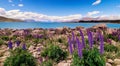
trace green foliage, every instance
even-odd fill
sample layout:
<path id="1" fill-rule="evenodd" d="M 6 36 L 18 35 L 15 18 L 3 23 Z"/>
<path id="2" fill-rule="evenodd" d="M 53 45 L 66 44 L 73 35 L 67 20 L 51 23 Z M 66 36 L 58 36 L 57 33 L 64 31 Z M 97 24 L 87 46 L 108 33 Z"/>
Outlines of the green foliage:
<path id="1" fill-rule="evenodd" d="M 60 37 L 58 40 L 59 43 L 63 43 L 63 41 Z"/>
<path id="2" fill-rule="evenodd" d="M 83 56 L 81 59 L 78 55 L 76 51 L 73 56 L 73 61 L 71 65 L 72 66 L 105 66 L 105 58 L 102 56 L 100 54 L 98 50 L 98 49 L 95 48 L 91 50 L 83 50 Z"/>
<path id="3" fill-rule="evenodd" d="M 32 41 L 36 44 L 40 43 L 39 42 L 39 39 L 35 39 Z"/>
<path id="4" fill-rule="evenodd" d="M 1 39 L 7 41 L 9 40 L 9 37 L 7 36 L 2 36 Z"/>
<path id="5" fill-rule="evenodd" d="M 30 34 L 29 34 L 25 36 L 27 37 L 25 38 L 29 38 L 30 39 L 34 37 Z"/>
<path id="6" fill-rule="evenodd" d="M 49 57 L 48 58 L 57 62 L 61 61 L 59 60 L 64 60 L 67 56 L 67 52 L 63 51 L 59 46 L 51 45 L 49 45 L 41 54 L 41 56 L 45 57 Z"/>
<path id="7" fill-rule="evenodd" d="M 19 48 L 18 48 L 14 50 L 11 50 L 11 54 L 10 57 L 7 58 L 4 63 L 4 66 L 36 66 L 36 61 L 34 57 L 29 53 L 28 52 L 27 50 L 23 50 Z"/>
<path id="8" fill-rule="evenodd" d="M 5 43 L 4 42 L 3 40 L 0 40 L 0 46 Z"/>
<path id="9" fill-rule="evenodd" d="M 117 52 L 115 57 L 118 58 L 120 57 L 120 51 L 118 52 Z"/>
<path id="10" fill-rule="evenodd" d="M 26 36 L 25 34 L 25 40 L 29 40 L 33 39 L 33 36 L 31 34 L 27 34 Z"/>
<path id="11" fill-rule="evenodd" d="M 118 52 L 119 50 L 116 46 L 109 44 L 105 44 L 104 49 L 106 52 Z"/>
<path id="12" fill-rule="evenodd" d="M 51 60 L 47 60 L 47 61 L 42 62 L 40 66 L 53 66 L 53 62 Z"/>
<path id="13" fill-rule="evenodd" d="M 17 36 L 15 35 L 10 39 L 16 40 Z"/>
<path id="14" fill-rule="evenodd" d="M 107 38 L 117 41 L 119 41 L 118 36 L 114 36 L 111 34 L 106 35 Z"/>
<path id="15" fill-rule="evenodd" d="M 33 38 L 33 41 L 36 45 L 40 43 L 42 44 L 43 41 L 44 43 L 44 39 L 35 38 L 34 40 Z"/>
<path id="16" fill-rule="evenodd" d="M 115 53 L 109 52 L 105 52 L 104 55 L 107 59 L 113 59 L 113 61 L 116 57 L 114 56 L 116 56 Z"/>

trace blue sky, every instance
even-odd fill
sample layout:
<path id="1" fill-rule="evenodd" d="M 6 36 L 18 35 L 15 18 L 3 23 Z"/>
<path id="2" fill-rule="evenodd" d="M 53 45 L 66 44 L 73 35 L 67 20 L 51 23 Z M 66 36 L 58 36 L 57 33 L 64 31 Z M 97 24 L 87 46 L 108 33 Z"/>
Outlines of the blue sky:
<path id="1" fill-rule="evenodd" d="M 7 9 L 5 10 L 20 9 L 22 11 L 29 11 L 38 13 L 47 14 L 45 15 L 63 16 L 73 14 L 81 14 L 86 15 L 87 12 L 94 11 L 100 11 L 102 15 L 103 14 L 108 14 L 115 15 L 120 13 L 120 0 L 102 0 L 101 3 L 100 3 L 97 5 L 91 5 L 97 0 L 20 0 L 22 1 L 18 0 L 12 0 L 12 2 L 10 2 L 7 0 L 0 0 L 0 7 Z M 23 6 L 22 7 L 16 6 L 19 4 L 23 4 Z M 11 5 L 14 4 L 14 6 Z"/>
<path id="2" fill-rule="evenodd" d="M 120 15 L 120 0 L 0 0 L 0 8 L 2 8 L 1 11 L 2 9 L 1 13 L 2 11 L 3 13 L 3 9 L 6 11 L 17 10 L 19 10 L 19 12 L 30 12 L 38 14 L 43 14 L 42 16 L 46 17 L 47 14 L 48 18 L 50 18 L 50 16 L 59 16 L 59 17 L 56 18 L 60 18 L 62 19 L 63 17 L 60 17 L 62 16 L 68 16 L 69 18 L 73 18 L 72 17 L 68 15 L 72 15 L 77 14 L 77 17 L 79 14 L 80 18 L 82 16 L 90 16 L 95 15 L 99 16 L 104 15 Z M 16 15 L 18 16 L 17 13 Z M 54 18 L 56 17 L 52 17 Z M 76 15 L 75 16 L 76 18 Z M 64 18 L 67 18 L 65 17 Z"/>

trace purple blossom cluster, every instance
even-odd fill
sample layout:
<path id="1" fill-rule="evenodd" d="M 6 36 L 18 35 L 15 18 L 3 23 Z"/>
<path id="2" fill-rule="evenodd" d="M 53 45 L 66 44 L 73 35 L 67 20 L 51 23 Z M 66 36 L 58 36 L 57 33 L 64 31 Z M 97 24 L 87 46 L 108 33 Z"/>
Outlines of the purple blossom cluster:
<path id="1" fill-rule="evenodd" d="M 72 54 L 73 53 L 72 44 L 70 37 L 68 37 L 68 41 L 70 54 Z"/>
<path id="2" fill-rule="evenodd" d="M 35 38 L 43 38 L 43 35 L 39 34 L 37 34 L 32 36 Z"/>
<path id="3" fill-rule="evenodd" d="M 93 39 L 92 32 L 88 30 L 87 29 L 88 38 L 90 49 L 92 49 L 93 45 Z"/>
<path id="4" fill-rule="evenodd" d="M 73 31 L 72 34 L 72 40 L 71 41 L 73 45 L 74 50 L 76 47 L 75 35 Z"/>
<path id="5" fill-rule="evenodd" d="M 78 55 L 81 59 L 82 57 L 82 52 L 83 46 L 79 40 L 80 39 L 76 37 L 76 41 L 78 45 L 77 44 L 78 48 Z"/>
<path id="6" fill-rule="evenodd" d="M 12 45 L 13 43 L 11 41 L 11 39 L 8 43 L 9 50 L 10 49 L 14 48 L 13 47 Z"/>
<path id="7" fill-rule="evenodd" d="M 22 41 L 17 40 L 16 43 L 17 46 L 19 46 L 21 42 Z"/>
<path id="8" fill-rule="evenodd" d="M 24 35 L 28 35 L 29 34 L 29 30 L 25 29 L 24 30 Z"/>
<path id="9" fill-rule="evenodd" d="M 22 47 L 23 50 L 26 50 L 26 44 L 23 44 Z"/>
<path id="10" fill-rule="evenodd" d="M 13 47 L 13 42 L 12 44 L 11 39 L 8 43 L 9 50 L 10 49 L 14 48 Z M 19 45 L 20 46 L 21 41 L 17 40 L 15 41 L 17 42 L 15 42 L 18 48 Z M 23 50 L 26 50 L 26 44 L 23 44 L 22 47 Z"/>
<path id="11" fill-rule="evenodd" d="M 104 52 L 104 43 L 103 34 L 102 36 L 101 32 L 99 32 L 99 36 L 100 44 L 100 54 L 103 54 Z"/>
<path id="12" fill-rule="evenodd" d="M 82 50 L 85 49 L 85 40 L 82 30 L 80 30 L 81 42 L 77 36 L 76 37 L 73 31 L 72 33 L 72 37 L 69 36 L 68 38 L 68 42 L 69 46 L 70 54 L 72 54 L 74 50 L 73 51 L 74 45 L 72 44 L 75 44 L 77 46 L 78 54 L 78 55 L 81 59 L 83 55 Z M 98 32 L 98 37 L 100 44 L 100 51 L 99 49 L 101 55 L 102 54 L 104 53 L 104 41 L 103 36 L 101 32 Z M 92 49 L 93 47 L 93 35 L 91 31 L 89 30 L 87 30 L 88 40 L 89 44 L 89 48 Z M 72 43 L 74 42 L 72 41 L 76 41 L 76 43 Z"/>
<path id="13" fill-rule="evenodd" d="M 80 35 L 82 39 L 83 48 L 85 48 L 85 43 L 84 36 L 82 30 L 80 30 Z"/>

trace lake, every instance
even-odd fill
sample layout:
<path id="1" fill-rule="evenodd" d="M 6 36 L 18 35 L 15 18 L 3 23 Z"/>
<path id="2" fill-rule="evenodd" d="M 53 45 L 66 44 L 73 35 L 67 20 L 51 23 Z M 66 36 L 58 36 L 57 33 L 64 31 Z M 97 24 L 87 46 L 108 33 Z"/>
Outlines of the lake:
<path id="1" fill-rule="evenodd" d="M 17 29 L 21 29 L 34 28 L 54 28 L 65 27 L 66 26 L 67 27 L 74 28 L 78 26 L 82 26 L 86 28 L 92 27 L 93 26 L 98 24 L 100 23 L 61 23 L 53 22 L 55 23 L 45 22 L 0 22 L 0 28 L 8 28 Z M 120 28 L 120 24 L 112 23 L 106 23 L 106 25 L 110 28 Z"/>

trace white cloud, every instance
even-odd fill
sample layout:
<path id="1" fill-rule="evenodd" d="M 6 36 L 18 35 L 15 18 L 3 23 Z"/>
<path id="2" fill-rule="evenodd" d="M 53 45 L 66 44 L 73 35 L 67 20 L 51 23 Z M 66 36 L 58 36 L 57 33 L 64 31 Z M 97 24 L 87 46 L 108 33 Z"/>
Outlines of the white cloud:
<path id="1" fill-rule="evenodd" d="M 40 21 L 45 21 L 58 22 L 66 22 L 70 21 L 79 20 L 83 17 L 82 16 L 81 14 L 70 15 L 66 16 L 50 16 L 42 14 L 35 13 L 31 12 L 22 12 L 19 10 L 15 10 L 5 11 L 5 9 L 1 8 L 0 11 L 0 13 L 5 13 L 3 16 L 10 18 L 19 19 L 29 21 L 29 20 Z"/>
<path id="2" fill-rule="evenodd" d="M 100 11 L 91 11 L 93 12 L 88 12 L 87 16 L 92 16 L 100 13 Z"/>
<path id="3" fill-rule="evenodd" d="M 101 3 L 101 0 L 97 0 L 91 5 L 97 5 Z"/>
<path id="4" fill-rule="evenodd" d="M 6 11 L 4 8 L 0 8 L 0 16 L 2 16 L 15 19 L 19 19 L 27 21 L 32 21 L 30 20 L 34 21 L 38 21 L 51 22 L 67 22 L 72 21 L 79 20 L 83 18 L 84 18 L 81 14 L 77 14 L 65 16 L 50 16 L 42 14 L 35 13 L 31 12 L 23 12 L 19 10 L 20 9 Z M 115 20 L 120 19 L 120 15 L 115 16 L 113 15 L 104 15 L 95 17 L 97 20 Z M 101 13 L 98 11 L 91 11 L 93 12 L 88 12 L 87 17 L 94 18 L 94 16 L 92 16 Z"/>
<path id="5" fill-rule="evenodd" d="M 23 7 L 25 5 L 23 4 L 18 4 L 19 7 Z"/>
<path id="6" fill-rule="evenodd" d="M 103 15 L 99 17 L 99 20 L 120 20 L 120 15 L 114 16 L 116 15 Z"/>
<path id="7" fill-rule="evenodd" d="M 5 9 L 4 8 L 0 8 L 0 16 L 4 16 L 6 13 Z"/>

